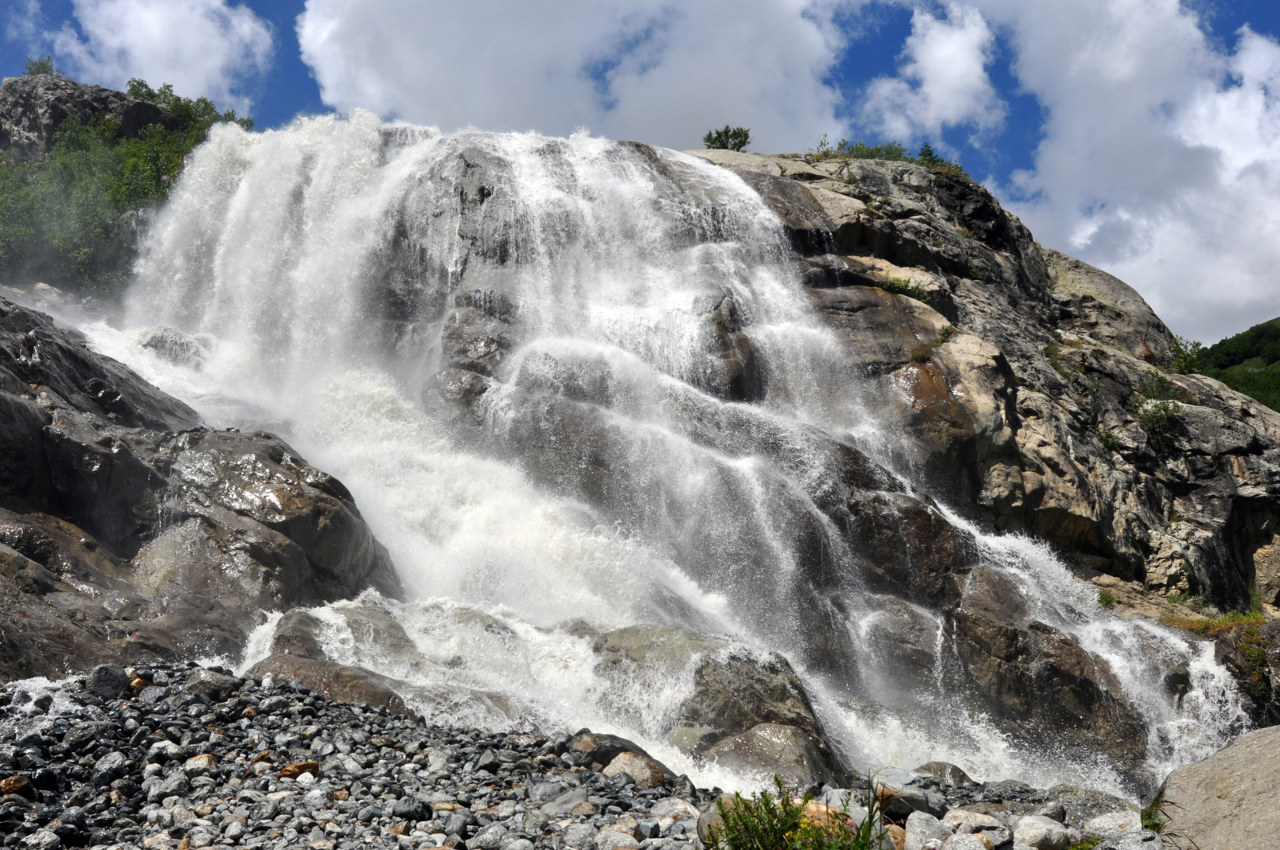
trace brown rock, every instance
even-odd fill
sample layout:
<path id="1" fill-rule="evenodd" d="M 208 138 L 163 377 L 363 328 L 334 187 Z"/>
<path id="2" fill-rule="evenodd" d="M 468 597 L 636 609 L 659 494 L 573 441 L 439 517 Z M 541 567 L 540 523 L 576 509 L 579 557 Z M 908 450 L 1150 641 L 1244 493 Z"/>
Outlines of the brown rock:
<path id="1" fill-rule="evenodd" d="M 1248 732 L 1221 751 L 1205 760 L 1173 771 L 1165 781 L 1158 796 L 1164 803 L 1159 809 L 1165 820 L 1164 834 L 1175 835 L 1189 846 L 1206 848 L 1272 847 L 1280 830 L 1280 809 L 1276 805 L 1276 790 L 1280 785 L 1280 726 Z"/>
<path id="2" fill-rule="evenodd" d="M 319 773 L 319 764 L 315 761 L 305 761 L 288 764 L 284 766 L 279 772 L 278 777 L 288 779 L 296 779 L 304 773 L 308 773 L 318 777 Z"/>

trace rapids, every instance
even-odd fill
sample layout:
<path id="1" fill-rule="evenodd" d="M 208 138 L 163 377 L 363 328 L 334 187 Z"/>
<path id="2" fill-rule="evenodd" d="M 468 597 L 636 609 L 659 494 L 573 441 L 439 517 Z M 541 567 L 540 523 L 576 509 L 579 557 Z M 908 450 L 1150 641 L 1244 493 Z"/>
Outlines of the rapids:
<path id="1" fill-rule="evenodd" d="M 101 323 L 85 328 L 98 347 L 196 408 L 212 426 L 276 430 L 314 464 L 340 477 L 394 560 L 408 594 L 402 602 L 366 595 L 317 610 L 330 656 L 401 679 L 411 705 L 435 720 L 489 728 L 586 726 L 631 737 L 698 781 L 738 788 L 759 778 L 733 776 L 677 750 L 665 738 L 672 714 L 694 688 L 692 667 L 655 663 L 624 684 L 598 674 L 589 634 L 635 624 L 677 624 L 788 658 L 804 680 L 829 735 L 854 769 L 952 760 L 977 778 L 1076 783 L 1134 794 L 1106 758 L 1067 758 L 1022 747 L 970 701 L 951 675 L 953 647 L 940 613 L 902 602 L 925 631 L 933 660 L 923 675 L 899 669 L 884 651 L 886 597 L 867 589 L 856 547 L 818 504 L 855 456 L 868 459 L 873 489 L 920 494 L 910 454 L 879 398 L 890 389 L 868 379 L 811 312 L 780 225 L 759 196 L 732 173 L 683 154 L 594 138 L 439 131 L 393 124 L 357 112 L 350 120 L 312 118 L 258 135 L 221 125 L 193 156 L 168 204 L 150 226 L 122 329 Z M 1210 649 L 1160 627 L 1110 617 L 1046 547 L 1026 538 L 989 536 L 941 509 L 978 544 L 977 559 L 1013 581 L 1041 620 L 1072 636 L 1115 674 L 1150 728 L 1148 768 L 1153 775 L 1213 751 L 1243 722 L 1239 701 Z M 203 360 L 176 365 L 137 344 L 145 331 L 172 327 L 202 345 Z M 1191 670 L 1193 688 L 1178 704 L 1161 688 L 1160 672 L 1181 663 Z M 246 666 L 265 654 L 278 614 L 259 626 L 239 663 Z M 380 617 L 393 619 L 400 630 L 367 628 Z"/>

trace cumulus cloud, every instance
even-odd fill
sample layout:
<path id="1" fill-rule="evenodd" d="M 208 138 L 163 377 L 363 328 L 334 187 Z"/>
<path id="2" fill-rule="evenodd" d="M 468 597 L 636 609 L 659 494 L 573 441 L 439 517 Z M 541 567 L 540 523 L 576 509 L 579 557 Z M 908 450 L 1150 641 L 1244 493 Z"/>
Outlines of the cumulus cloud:
<path id="1" fill-rule="evenodd" d="M 1009 37 L 1014 55 L 1013 71 L 1024 90 L 1037 98 L 1045 115 L 1033 167 L 998 189 L 1044 244 L 1062 248 L 1114 273 L 1138 288 L 1176 332 L 1211 341 L 1280 313 L 1276 269 L 1280 267 L 1280 216 L 1274 199 L 1280 195 L 1280 43 L 1244 28 L 1227 48 L 1217 46 L 1196 14 L 1174 0 L 1046 0 L 1030 5 L 1017 0 L 974 0 L 973 5 Z"/>
<path id="2" fill-rule="evenodd" d="M 251 102 L 244 87 L 269 68 L 274 50 L 271 26 L 244 6 L 231 5 L 227 0 L 76 0 L 73 4 L 74 25 L 70 21 L 48 37 L 60 64 L 75 77 L 122 89 L 130 78 L 139 77 L 157 86 L 168 81 L 180 95 L 209 97 L 221 106 L 247 113 Z"/>
<path id="3" fill-rule="evenodd" d="M 541 4 L 477 0 L 468 3 L 420 2 L 416 0 L 309 0 L 297 24 L 303 59 L 313 70 L 325 102 L 343 112 L 358 107 L 448 129 L 472 125 L 495 130 L 532 130 L 564 135 L 584 126 L 596 133 L 683 148 L 699 146 L 703 131 L 726 124 L 750 127 L 755 150 L 802 150 L 813 146 L 823 133 L 839 133 L 840 94 L 823 82 L 845 43 L 832 17 L 858 7 L 864 0 L 706 0 L 694 4 L 655 0 L 561 0 L 551 16 Z"/>
<path id="4" fill-rule="evenodd" d="M 916 9 L 912 17 L 912 31 L 905 44 L 898 76 L 877 78 L 866 87 L 862 107 L 863 117 L 887 138 L 910 142 L 919 139 L 938 139 L 945 127 L 968 126 L 979 132 L 998 128 L 1005 118 L 1006 108 L 986 72 L 994 51 L 995 37 L 980 11 L 975 8 L 952 3 L 947 8 L 945 19 L 936 17 L 926 9 Z"/>

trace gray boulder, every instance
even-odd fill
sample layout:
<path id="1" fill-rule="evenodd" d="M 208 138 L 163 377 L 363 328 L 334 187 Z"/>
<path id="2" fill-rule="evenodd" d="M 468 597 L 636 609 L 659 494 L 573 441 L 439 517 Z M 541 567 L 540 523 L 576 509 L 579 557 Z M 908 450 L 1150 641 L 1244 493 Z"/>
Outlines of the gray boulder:
<path id="1" fill-rule="evenodd" d="M 1165 781 L 1159 792 L 1160 812 L 1166 820 L 1164 833 L 1178 836 L 1189 846 L 1224 848 L 1271 846 L 1280 832 L 1280 809 L 1275 804 L 1276 787 L 1280 787 L 1280 726 L 1248 732 L 1208 759 L 1176 769 Z"/>

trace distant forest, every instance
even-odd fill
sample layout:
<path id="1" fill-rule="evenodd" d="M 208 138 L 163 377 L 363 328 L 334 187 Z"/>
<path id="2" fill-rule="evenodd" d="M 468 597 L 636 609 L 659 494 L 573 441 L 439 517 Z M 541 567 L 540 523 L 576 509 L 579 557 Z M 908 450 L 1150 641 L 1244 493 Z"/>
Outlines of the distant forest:
<path id="1" fill-rule="evenodd" d="M 1280 411 L 1280 318 L 1276 318 L 1221 341 L 1200 351 L 1196 371 L 1219 380 L 1236 390 L 1248 395 L 1274 410 Z"/>

